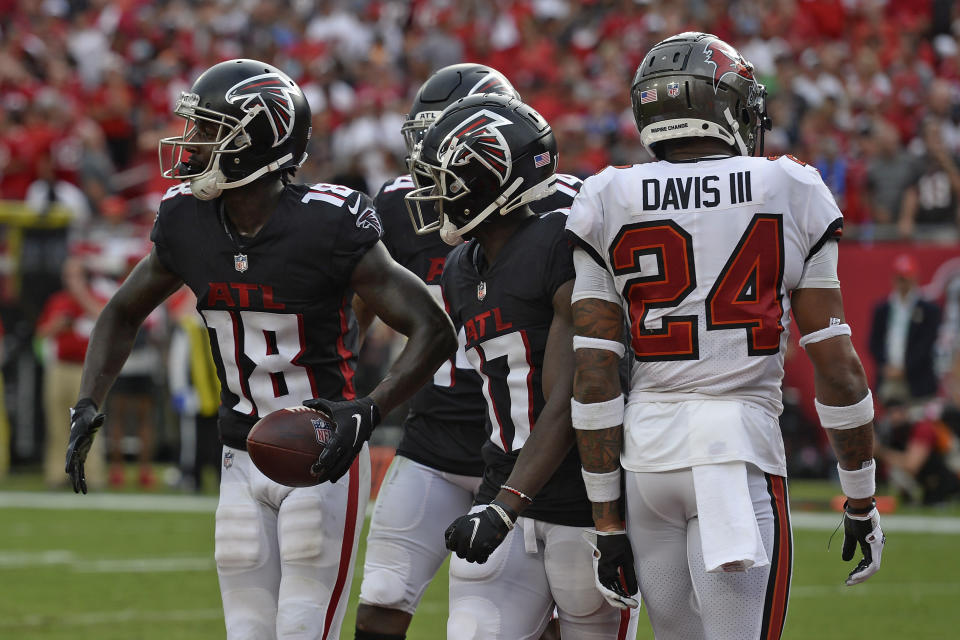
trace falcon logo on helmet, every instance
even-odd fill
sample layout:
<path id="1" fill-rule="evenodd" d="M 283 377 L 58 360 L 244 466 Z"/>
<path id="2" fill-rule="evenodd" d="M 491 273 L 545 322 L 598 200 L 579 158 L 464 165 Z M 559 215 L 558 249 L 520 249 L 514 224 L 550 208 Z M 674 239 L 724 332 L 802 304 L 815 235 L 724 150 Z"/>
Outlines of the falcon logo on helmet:
<path id="1" fill-rule="evenodd" d="M 516 92 L 498 73 L 490 73 L 474 86 L 467 95 L 481 94 L 486 93 L 494 93 L 506 95 L 514 95 Z"/>
<path id="2" fill-rule="evenodd" d="M 714 66 L 713 84 L 714 92 L 718 92 L 719 84 L 726 75 L 733 73 L 749 80 L 755 80 L 752 68 L 733 47 L 720 40 L 711 40 L 704 49 L 705 61 Z"/>
<path id="3" fill-rule="evenodd" d="M 258 106 L 262 107 L 265 111 L 274 135 L 273 147 L 280 145 L 288 138 L 293 130 L 295 119 L 295 109 L 291 94 L 302 95 L 298 87 L 276 73 L 267 73 L 249 78 L 233 86 L 226 92 L 225 99 L 232 104 L 240 102 L 239 107 L 247 113 Z"/>
<path id="4" fill-rule="evenodd" d="M 464 166 L 474 159 L 496 175 L 501 186 L 505 184 L 509 178 L 512 161 L 510 149 L 502 133 L 499 128 L 513 124 L 509 120 L 488 110 L 484 109 L 472 115 L 453 130 L 440 145 L 440 156 L 445 166 Z"/>

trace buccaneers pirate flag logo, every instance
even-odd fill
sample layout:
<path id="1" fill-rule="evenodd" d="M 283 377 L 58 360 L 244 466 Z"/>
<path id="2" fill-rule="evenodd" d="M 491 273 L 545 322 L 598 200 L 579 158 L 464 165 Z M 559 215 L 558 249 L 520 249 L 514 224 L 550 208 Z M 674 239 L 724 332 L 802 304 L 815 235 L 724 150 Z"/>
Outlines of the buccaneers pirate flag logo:
<path id="1" fill-rule="evenodd" d="M 716 94 L 719 84 L 727 74 L 735 74 L 750 80 L 754 80 L 752 65 L 746 62 L 739 53 L 731 46 L 721 41 L 713 40 L 704 48 L 705 61 L 714 65 L 713 87 Z"/>
<path id="2" fill-rule="evenodd" d="M 292 132 L 295 120 L 295 109 L 291 95 L 302 96 L 300 90 L 292 81 L 275 73 L 266 73 L 245 80 L 233 86 L 225 93 L 225 99 L 232 104 L 240 102 L 240 108 L 247 113 L 258 107 L 264 109 L 274 135 L 273 148 L 285 141 Z"/>
<path id="3" fill-rule="evenodd" d="M 496 175 L 500 185 L 504 185 L 509 177 L 512 160 L 510 150 L 500 128 L 512 124 L 509 119 L 485 109 L 472 115 L 451 131 L 440 145 L 440 155 L 445 167 L 467 165 L 471 160 L 475 160 Z"/>

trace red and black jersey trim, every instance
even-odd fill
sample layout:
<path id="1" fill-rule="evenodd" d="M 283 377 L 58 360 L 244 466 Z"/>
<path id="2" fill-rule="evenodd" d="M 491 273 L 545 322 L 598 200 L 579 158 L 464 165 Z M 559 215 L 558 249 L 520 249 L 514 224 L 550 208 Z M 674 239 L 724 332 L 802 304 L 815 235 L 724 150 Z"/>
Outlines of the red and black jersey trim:
<path id="1" fill-rule="evenodd" d="M 842 218 L 837 218 L 829 224 L 826 230 L 810 250 L 805 258 L 805 262 L 815 255 L 829 240 L 838 240 L 842 235 L 844 223 Z"/>
<path id="2" fill-rule="evenodd" d="M 767 489 L 770 498 L 774 521 L 773 546 L 770 561 L 770 568 L 764 606 L 760 640 L 780 640 L 786 618 L 792 573 L 793 547 L 786 479 L 782 476 L 765 474 Z"/>

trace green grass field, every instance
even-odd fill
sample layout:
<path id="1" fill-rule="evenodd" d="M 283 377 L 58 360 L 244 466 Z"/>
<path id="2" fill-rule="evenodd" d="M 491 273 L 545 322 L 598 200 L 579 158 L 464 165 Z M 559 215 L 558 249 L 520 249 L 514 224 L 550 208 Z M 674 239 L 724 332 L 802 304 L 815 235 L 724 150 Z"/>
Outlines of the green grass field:
<path id="1" fill-rule="evenodd" d="M 209 503 L 191 504 L 195 512 L 171 512 L 48 508 L 50 495 L 69 507 L 84 500 L 68 494 L 0 494 L 0 640 L 205 640 L 224 637 L 216 575 L 213 563 L 213 513 Z M 955 510 L 950 510 L 931 522 L 950 524 L 951 533 L 909 532 L 901 529 L 934 529 L 929 520 L 918 523 L 891 519 L 882 571 L 869 582 L 852 589 L 842 586 L 847 566 L 839 560 L 839 534 L 829 554 L 826 549 L 829 533 L 820 522 L 795 527 L 795 568 L 791 603 L 784 637 L 790 639 L 944 639 L 960 637 L 960 559 Z M 446 576 L 444 571 L 429 589 L 407 637 L 411 640 L 439 640 L 445 637 Z M 355 579 L 342 639 L 351 640 L 359 579 Z M 811 484 L 801 493 L 812 500 L 828 495 L 830 488 Z M 638 638 L 653 638 L 644 616 Z M 17 500 L 4 500 L 5 496 L 18 496 Z M 38 504 L 29 507 L 32 495 Z"/>

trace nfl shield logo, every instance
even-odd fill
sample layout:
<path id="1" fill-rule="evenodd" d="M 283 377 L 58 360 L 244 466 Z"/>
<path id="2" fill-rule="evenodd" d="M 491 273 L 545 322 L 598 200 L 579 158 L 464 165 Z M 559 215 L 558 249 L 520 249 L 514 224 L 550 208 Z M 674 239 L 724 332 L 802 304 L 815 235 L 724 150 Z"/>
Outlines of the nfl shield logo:
<path id="1" fill-rule="evenodd" d="M 326 422 L 320 418 L 311 418 L 311 422 L 315 430 L 317 442 L 322 445 L 326 445 L 332 435 L 332 431 Z"/>
<path id="2" fill-rule="evenodd" d="M 675 98 L 679 96 L 680 92 L 679 82 L 671 82 L 667 84 L 667 93 L 670 98 Z"/>
<path id="3" fill-rule="evenodd" d="M 246 254 L 236 254 L 234 257 L 234 261 L 235 270 L 242 273 L 248 269 L 248 260 Z"/>
<path id="4" fill-rule="evenodd" d="M 486 283 L 482 280 L 477 287 L 477 297 L 478 301 L 484 301 L 486 294 Z"/>
<path id="5" fill-rule="evenodd" d="M 232 451 L 228 451 L 224 453 L 223 466 L 225 469 L 229 469 L 232 466 L 233 462 L 234 455 Z"/>

